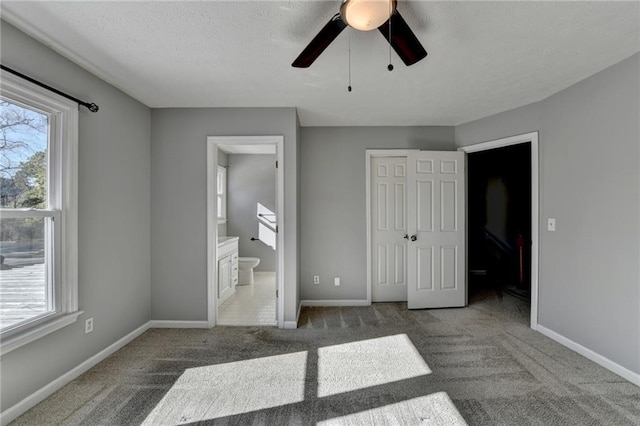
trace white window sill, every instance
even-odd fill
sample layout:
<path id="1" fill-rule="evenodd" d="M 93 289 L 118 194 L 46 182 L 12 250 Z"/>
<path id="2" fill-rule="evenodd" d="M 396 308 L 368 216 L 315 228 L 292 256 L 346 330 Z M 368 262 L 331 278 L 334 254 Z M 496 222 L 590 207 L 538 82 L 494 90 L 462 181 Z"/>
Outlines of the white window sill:
<path id="1" fill-rule="evenodd" d="M 77 321 L 77 318 L 85 312 L 82 311 L 78 311 L 70 314 L 67 314 L 30 329 L 11 337 L 4 339 L 0 342 L 0 357 L 8 353 L 69 325 Z"/>
<path id="2" fill-rule="evenodd" d="M 218 225 L 219 224 L 223 224 L 227 222 L 227 219 L 225 218 L 217 218 Z"/>

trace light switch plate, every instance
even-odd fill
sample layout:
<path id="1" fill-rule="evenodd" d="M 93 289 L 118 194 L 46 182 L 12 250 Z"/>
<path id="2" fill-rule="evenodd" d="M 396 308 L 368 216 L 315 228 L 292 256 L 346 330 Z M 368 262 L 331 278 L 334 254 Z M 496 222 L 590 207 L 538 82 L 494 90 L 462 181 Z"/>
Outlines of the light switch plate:
<path id="1" fill-rule="evenodd" d="M 547 230 L 552 232 L 556 230 L 556 219 L 554 218 L 548 218 Z"/>

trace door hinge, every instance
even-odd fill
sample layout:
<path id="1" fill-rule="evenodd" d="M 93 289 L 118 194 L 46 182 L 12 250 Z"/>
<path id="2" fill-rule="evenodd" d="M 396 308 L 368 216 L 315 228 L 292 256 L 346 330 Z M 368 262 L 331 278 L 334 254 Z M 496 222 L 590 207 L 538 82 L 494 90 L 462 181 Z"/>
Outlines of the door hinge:
<path id="1" fill-rule="evenodd" d="M 275 231 L 277 233 L 279 232 L 279 228 L 277 225 Z"/>
<path id="2" fill-rule="evenodd" d="M 279 165 L 277 160 L 275 163 L 275 168 L 278 169 Z"/>
<path id="3" fill-rule="evenodd" d="M 276 298 L 280 297 L 279 296 L 279 290 L 276 290 Z"/>

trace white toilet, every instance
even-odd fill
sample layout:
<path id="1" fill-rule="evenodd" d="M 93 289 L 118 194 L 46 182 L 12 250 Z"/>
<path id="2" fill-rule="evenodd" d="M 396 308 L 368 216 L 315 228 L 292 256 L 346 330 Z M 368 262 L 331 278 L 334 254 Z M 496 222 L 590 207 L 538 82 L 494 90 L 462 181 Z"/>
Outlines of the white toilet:
<path id="1" fill-rule="evenodd" d="M 254 257 L 238 257 L 238 285 L 248 285 L 254 283 L 254 274 L 253 269 L 258 266 L 260 262 L 260 258 Z"/>

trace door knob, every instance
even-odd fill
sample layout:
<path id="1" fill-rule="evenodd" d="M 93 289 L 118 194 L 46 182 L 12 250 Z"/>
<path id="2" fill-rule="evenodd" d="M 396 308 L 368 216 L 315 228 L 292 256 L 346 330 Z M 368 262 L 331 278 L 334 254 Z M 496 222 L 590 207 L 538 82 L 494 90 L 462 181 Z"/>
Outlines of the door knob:
<path id="1" fill-rule="evenodd" d="M 417 239 L 417 234 L 415 234 L 410 237 L 411 239 L 411 241 L 416 241 Z"/>
<path id="2" fill-rule="evenodd" d="M 408 234 L 405 234 L 403 238 L 409 240 L 409 238 Z"/>

